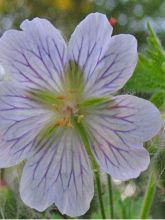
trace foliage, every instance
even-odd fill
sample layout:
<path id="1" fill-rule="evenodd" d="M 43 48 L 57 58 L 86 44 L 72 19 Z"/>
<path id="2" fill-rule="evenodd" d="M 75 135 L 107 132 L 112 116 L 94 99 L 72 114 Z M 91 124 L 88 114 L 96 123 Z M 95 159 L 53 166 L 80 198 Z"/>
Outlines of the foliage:
<path id="1" fill-rule="evenodd" d="M 159 107 L 162 107 L 165 101 L 165 52 L 158 38 L 152 29 L 150 25 L 148 25 L 149 36 L 147 37 L 148 49 L 147 48 L 146 51 L 145 55 L 141 54 L 139 55 L 139 59 L 135 72 L 133 76 L 128 82 L 125 87 L 126 92 L 127 91 L 136 91 L 134 92 L 139 93 L 143 94 L 143 96 L 147 95 L 151 96 L 151 101 Z"/>
<path id="2" fill-rule="evenodd" d="M 116 219 L 131 219 L 138 218 L 138 214 L 140 210 L 142 200 L 142 196 L 139 196 L 139 192 L 134 195 L 126 198 L 122 198 L 121 195 L 121 189 L 119 191 L 119 187 L 116 187 L 114 184 L 113 186 L 113 198 L 115 206 L 114 207 L 114 214 Z M 108 198 L 108 193 L 106 190 L 106 186 L 104 186 L 103 191 L 103 197 L 105 208 L 107 215 L 106 217 L 109 219 L 110 217 L 110 211 L 109 213 L 110 207 L 108 206 L 110 206 Z M 90 218 L 95 219 L 101 219 L 100 210 L 99 212 L 99 207 L 92 212 Z M 121 184 L 120 187 L 121 188 L 126 188 L 124 187 L 128 184 L 127 183 L 125 184 Z M 94 203 L 97 203 L 95 204 L 96 208 L 98 206 L 97 202 Z M 129 185 L 129 182 L 128 183 Z M 135 202 L 132 202 L 133 201 Z"/>

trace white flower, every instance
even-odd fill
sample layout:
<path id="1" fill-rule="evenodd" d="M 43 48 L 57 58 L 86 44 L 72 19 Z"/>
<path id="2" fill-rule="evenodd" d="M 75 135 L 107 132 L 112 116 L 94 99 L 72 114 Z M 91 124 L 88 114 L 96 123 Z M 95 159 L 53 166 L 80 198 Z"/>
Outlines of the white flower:
<path id="1" fill-rule="evenodd" d="M 160 129 L 162 124 L 159 111 L 148 101 L 129 95 L 121 95 L 114 97 L 110 96 L 122 87 L 132 75 L 137 61 L 137 41 L 132 35 L 124 34 L 111 37 L 112 29 L 105 15 L 99 13 L 95 13 L 88 16 L 77 26 L 67 46 L 59 31 L 50 24 L 47 20 L 36 18 L 31 21 L 25 20 L 21 25 L 22 31 L 10 30 L 5 33 L 0 40 L 0 63 L 11 76 L 13 82 L 5 82 L 1 85 L 0 106 L 0 134 L 1 138 L 0 153 L 0 167 L 8 167 L 16 164 L 23 160 L 27 159 L 23 172 L 20 187 L 21 198 L 30 207 L 42 211 L 54 203 L 62 213 L 72 216 L 83 215 L 88 209 L 94 193 L 93 174 L 88 156 L 84 146 L 83 135 L 87 136 L 94 156 L 96 160 L 103 170 L 116 179 L 125 180 L 138 177 L 140 173 L 148 167 L 149 161 L 149 154 L 143 147 L 143 143 L 153 137 Z"/>

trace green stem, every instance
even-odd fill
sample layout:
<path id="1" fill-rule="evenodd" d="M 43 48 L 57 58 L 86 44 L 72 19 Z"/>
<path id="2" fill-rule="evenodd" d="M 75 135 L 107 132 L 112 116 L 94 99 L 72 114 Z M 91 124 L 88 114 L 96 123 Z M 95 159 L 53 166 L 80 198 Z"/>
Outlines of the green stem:
<path id="1" fill-rule="evenodd" d="M 146 191 L 143 202 L 140 214 L 140 219 L 146 219 L 148 216 L 152 203 L 154 195 L 155 189 L 156 189 L 153 176 L 152 173 L 149 178 L 149 179 Z"/>
<path id="2" fill-rule="evenodd" d="M 91 164 L 94 172 L 96 184 L 98 196 L 100 209 L 101 214 L 102 218 L 102 219 L 106 219 L 105 211 L 102 195 L 102 188 L 100 176 L 100 171 L 95 160 L 91 151 L 91 149 L 89 143 L 87 144 L 86 142 L 85 147 L 86 149 L 89 157 L 90 159 Z"/>
<path id="3" fill-rule="evenodd" d="M 112 183 L 111 176 L 107 174 L 108 185 L 109 197 L 110 211 L 110 218 L 113 219 L 114 219 L 114 211 L 113 202 L 113 198 Z"/>
<path id="4" fill-rule="evenodd" d="M 95 175 L 95 179 L 96 183 L 98 196 L 99 200 L 100 210 L 102 218 L 102 219 L 106 219 L 105 210 L 102 195 L 102 190 L 100 177 L 100 173 L 99 169 L 92 152 L 89 141 L 89 135 L 84 127 L 85 126 L 81 123 L 78 123 L 77 125 L 77 120 L 75 120 L 73 121 L 76 128 L 78 129 L 81 139 L 82 140 L 87 152 L 90 159 L 91 164 Z"/>
<path id="5" fill-rule="evenodd" d="M 105 211 L 104 206 L 102 195 L 102 187 L 101 186 L 100 173 L 98 168 L 94 173 L 95 173 L 95 178 L 96 182 L 97 190 L 99 201 L 100 209 L 102 217 L 102 219 L 106 219 Z"/>
<path id="6" fill-rule="evenodd" d="M 4 168 L 1 168 L 0 171 L 0 180 L 3 181 L 4 179 Z"/>

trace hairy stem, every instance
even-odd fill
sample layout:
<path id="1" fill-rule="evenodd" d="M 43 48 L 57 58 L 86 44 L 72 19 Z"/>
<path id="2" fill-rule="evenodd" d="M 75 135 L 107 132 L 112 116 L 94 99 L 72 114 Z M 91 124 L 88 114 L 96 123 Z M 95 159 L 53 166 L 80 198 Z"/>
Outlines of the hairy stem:
<path id="1" fill-rule="evenodd" d="M 146 219 L 148 216 L 152 203 L 154 195 L 155 189 L 156 189 L 153 176 L 151 172 L 151 174 L 149 178 L 147 187 L 144 198 L 140 214 L 140 219 Z"/>
<path id="2" fill-rule="evenodd" d="M 99 169 L 98 169 L 94 171 L 95 175 L 95 178 L 96 182 L 97 190 L 99 201 L 100 208 L 101 214 L 103 219 L 106 219 L 105 211 L 104 206 L 102 195 L 102 191 L 101 182 Z"/>
<path id="3" fill-rule="evenodd" d="M 114 219 L 114 213 L 113 198 L 112 183 L 111 176 L 107 174 L 108 186 L 109 199 L 110 209 L 110 218 L 113 219 Z"/>

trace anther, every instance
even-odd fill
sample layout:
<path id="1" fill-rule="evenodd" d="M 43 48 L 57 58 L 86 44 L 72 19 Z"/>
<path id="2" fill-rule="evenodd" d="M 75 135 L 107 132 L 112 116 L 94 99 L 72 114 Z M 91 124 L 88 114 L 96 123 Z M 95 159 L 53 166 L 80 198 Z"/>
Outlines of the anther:
<path id="1" fill-rule="evenodd" d="M 77 122 L 80 123 L 82 119 L 83 117 L 84 119 L 84 115 L 79 115 L 77 119 Z"/>
<path id="2" fill-rule="evenodd" d="M 73 128 L 73 126 L 70 120 L 69 120 L 67 124 L 67 127 L 72 128 Z"/>
<path id="3" fill-rule="evenodd" d="M 73 126 L 69 118 L 66 117 L 64 118 L 63 119 L 58 121 L 56 124 L 57 126 L 66 127 L 73 128 Z"/>

